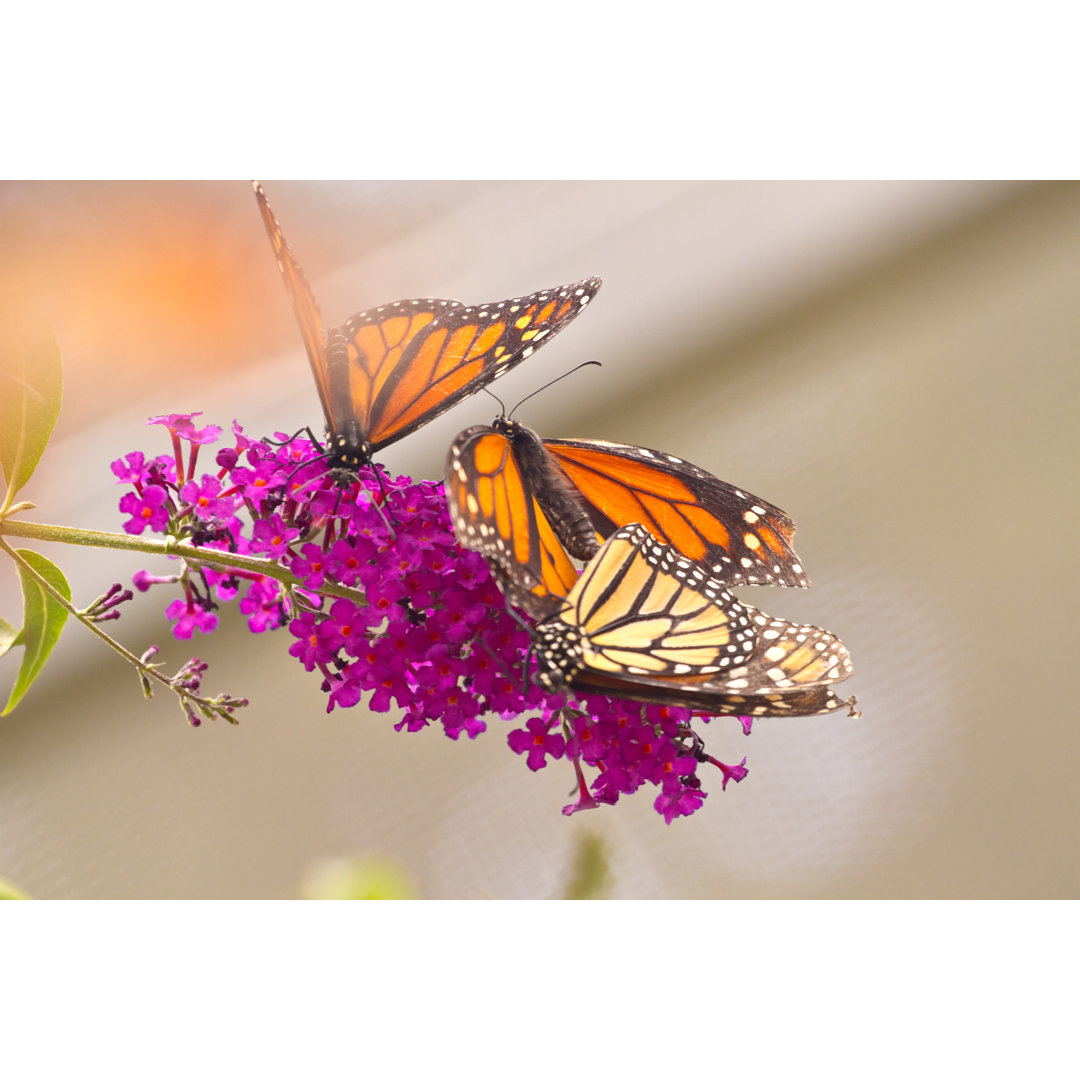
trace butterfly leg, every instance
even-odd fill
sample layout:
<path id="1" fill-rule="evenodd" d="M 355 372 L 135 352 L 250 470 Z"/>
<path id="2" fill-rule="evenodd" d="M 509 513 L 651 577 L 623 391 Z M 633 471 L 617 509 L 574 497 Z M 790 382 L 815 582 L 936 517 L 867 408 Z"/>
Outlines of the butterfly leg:
<path id="1" fill-rule="evenodd" d="M 684 747 L 698 761 L 703 763 L 709 759 L 709 755 L 705 752 L 705 745 L 704 741 L 700 735 L 687 725 L 680 734 L 684 737 L 690 740 L 689 745 Z"/>
<path id="2" fill-rule="evenodd" d="M 523 659 L 523 666 L 524 678 L 523 683 L 525 695 L 531 689 L 531 670 L 535 647 L 533 636 L 533 627 L 522 618 L 508 599 L 504 597 L 506 611 L 519 626 L 530 635 L 530 644 Z"/>
<path id="3" fill-rule="evenodd" d="M 298 430 L 289 438 L 282 440 L 276 440 L 264 435 L 260 441 L 271 446 L 281 447 L 289 445 L 302 435 L 306 434 L 309 440 L 313 446 L 323 449 L 322 444 L 312 431 L 308 425 Z"/>

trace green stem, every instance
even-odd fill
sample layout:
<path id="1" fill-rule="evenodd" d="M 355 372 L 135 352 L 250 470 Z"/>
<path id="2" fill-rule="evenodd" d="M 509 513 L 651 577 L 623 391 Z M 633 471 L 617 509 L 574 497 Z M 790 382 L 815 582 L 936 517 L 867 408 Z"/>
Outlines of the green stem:
<path id="1" fill-rule="evenodd" d="M 141 537 L 7 519 L 0 521 L 0 535 L 93 547 L 135 551 L 153 555 L 178 556 L 191 563 L 204 563 L 252 572 L 277 580 L 288 588 L 303 587 L 303 583 L 280 565 L 272 561 L 208 548 L 197 547 L 186 541 L 148 539 Z M 325 582 L 317 591 L 321 594 L 349 599 L 366 606 L 364 592 Z"/>
<path id="2" fill-rule="evenodd" d="M 107 634 L 95 623 L 78 610 L 23 558 L 0 537 L 0 549 L 5 551 L 59 604 L 73 617 L 133 665 L 145 675 L 156 680 L 168 688 L 199 701 L 203 700 L 173 684 L 169 678 L 158 673 L 153 666 L 148 665 Z"/>

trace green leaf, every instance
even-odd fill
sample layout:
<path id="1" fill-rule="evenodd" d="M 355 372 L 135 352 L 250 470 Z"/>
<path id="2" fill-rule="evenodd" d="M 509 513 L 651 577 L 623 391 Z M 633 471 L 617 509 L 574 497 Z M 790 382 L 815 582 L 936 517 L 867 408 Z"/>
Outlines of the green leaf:
<path id="1" fill-rule="evenodd" d="M 19 311 L 0 326 L 0 465 L 11 497 L 29 481 L 48 442 L 59 412 L 62 393 L 62 373 L 59 347 L 49 327 L 40 320 Z"/>
<path id="2" fill-rule="evenodd" d="M 1 617 L 0 618 L 0 658 L 12 647 L 23 644 L 22 633 Z"/>
<path id="3" fill-rule="evenodd" d="M 7 705 L 0 717 L 12 711 L 36 679 L 58 639 L 69 612 L 45 590 L 33 575 L 18 562 L 24 598 L 24 621 L 23 632 L 25 650 L 22 663 Z M 60 569 L 43 555 L 27 549 L 18 549 L 17 553 L 67 600 L 71 597 L 70 587 Z"/>

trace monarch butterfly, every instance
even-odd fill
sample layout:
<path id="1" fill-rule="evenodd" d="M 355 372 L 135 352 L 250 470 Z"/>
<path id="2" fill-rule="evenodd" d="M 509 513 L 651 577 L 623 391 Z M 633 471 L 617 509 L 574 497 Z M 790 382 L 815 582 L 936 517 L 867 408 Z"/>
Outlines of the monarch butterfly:
<path id="1" fill-rule="evenodd" d="M 586 439 L 543 439 L 521 423 L 499 416 L 490 426 L 469 427 L 455 438 L 448 455 L 445 484 L 455 532 L 461 545 L 479 551 L 491 562 L 510 600 L 535 616 L 551 613 L 578 577 L 568 556 L 588 560 L 598 549 L 597 535 L 609 537 L 618 527 L 637 522 L 688 559 L 701 563 L 725 585 L 764 584 L 806 587 L 809 582 L 791 546 L 795 525 L 777 506 L 721 481 L 687 461 L 644 447 Z"/>
<path id="2" fill-rule="evenodd" d="M 850 655 L 838 638 L 823 629 L 772 618 L 734 599 L 721 582 L 658 541 L 639 523 L 615 531 L 582 572 L 557 611 L 538 621 L 532 644 L 538 661 L 537 681 L 553 692 L 565 687 L 669 705 L 687 705 L 707 713 L 760 716 L 811 715 L 847 706 L 854 716 L 855 699 L 841 700 L 829 686 L 852 675 Z"/>
<path id="3" fill-rule="evenodd" d="M 355 473 L 379 449 L 407 435 L 523 361 L 576 317 L 599 290 L 602 281 L 596 276 L 522 297 L 470 307 L 453 300 L 433 299 L 401 300 L 356 314 L 339 327 L 324 332 L 319 309 L 301 267 L 288 246 L 259 182 L 253 182 L 255 195 L 302 334 L 324 412 L 329 444 L 327 463 L 344 478 Z"/>

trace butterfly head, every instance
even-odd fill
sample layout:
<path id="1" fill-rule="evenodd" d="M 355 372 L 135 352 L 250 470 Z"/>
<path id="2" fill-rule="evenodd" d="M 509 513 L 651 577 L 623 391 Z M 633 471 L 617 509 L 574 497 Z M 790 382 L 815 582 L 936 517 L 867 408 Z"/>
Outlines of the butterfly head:
<path id="1" fill-rule="evenodd" d="M 327 459 L 330 470 L 341 483 L 346 477 L 355 480 L 360 470 L 371 463 L 374 449 L 370 441 L 364 438 L 354 419 L 350 417 L 340 426 L 328 424 L 327 439 Z"/>
<path id="2" fill-rule="evenodd" d="M 521 430 L 522 426 L 520 422 L 511 419 L 501 414 L 494 418 L 491 424 L 491 428 L 498 433 L 512 440 L 515 434 Z"/>

